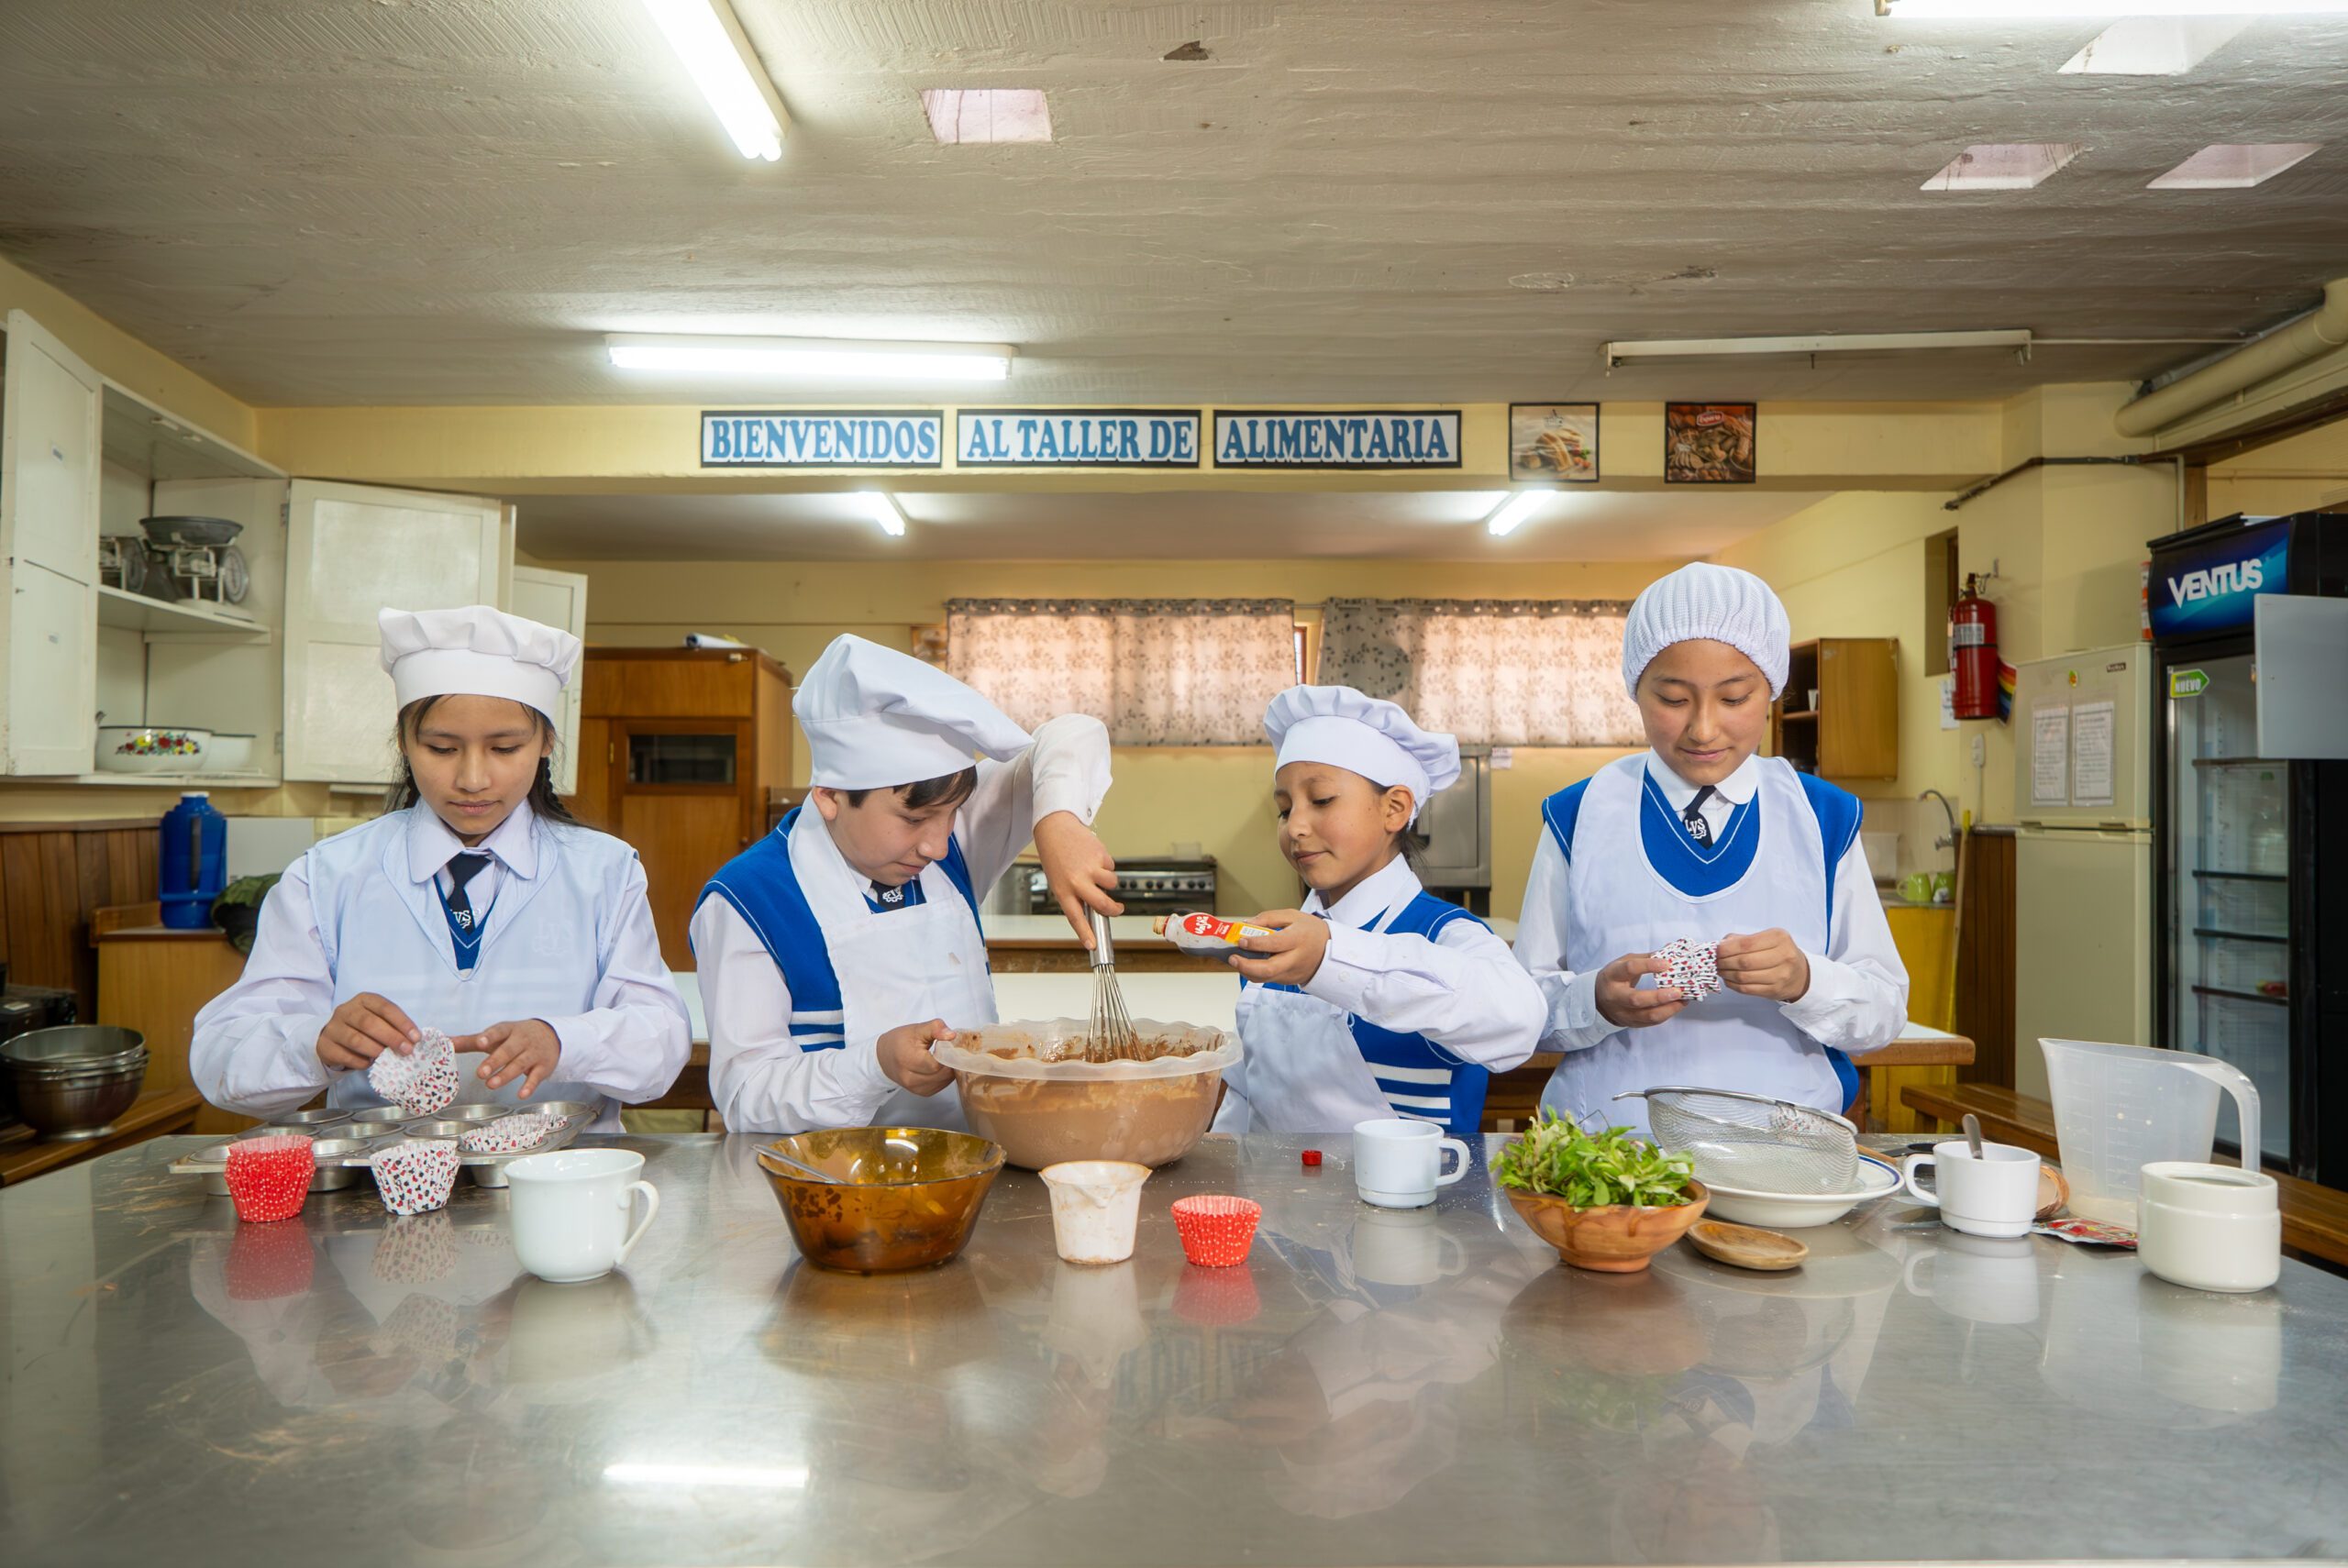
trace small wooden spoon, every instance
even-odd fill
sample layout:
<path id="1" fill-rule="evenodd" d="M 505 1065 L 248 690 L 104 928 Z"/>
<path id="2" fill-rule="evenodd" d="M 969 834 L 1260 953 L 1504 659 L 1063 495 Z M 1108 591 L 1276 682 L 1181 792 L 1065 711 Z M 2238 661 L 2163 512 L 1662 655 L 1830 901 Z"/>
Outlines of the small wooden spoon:
<path id="1" fill-rule="evenodd" d="M 1800 1264 L 1810 1253 L 1807 1245 L 1773 1231 L 1707 1219 L 1697 1223 L 1687 1233 L 1688 1239 L 1700 1253 L 1718 1261 L 1746 1269 L 1767 1272 L 1789 1270 Z"/>

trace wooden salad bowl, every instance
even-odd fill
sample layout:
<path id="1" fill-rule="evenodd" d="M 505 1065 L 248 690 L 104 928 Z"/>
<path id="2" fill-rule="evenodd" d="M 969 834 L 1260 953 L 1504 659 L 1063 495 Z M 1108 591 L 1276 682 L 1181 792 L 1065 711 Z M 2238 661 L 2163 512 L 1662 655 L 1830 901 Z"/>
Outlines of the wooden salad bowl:
<path id="1" fill-rule="evenodd" d="M 1595 1272 L 1632 1273 L 1646 1269 L 1653 1256 L 1680 1239 L 1703 1214 L 1711 1195 L 1700 1182 L 1690 1184 L 1689 1202 L 1667 1208 L 1616 1205 L 1587 1209 L 1576 1208 L 1561 1198 L 1504 1188 L 1518 1215 L 1541 1239 L 1556 1248 L 1564 1263 Z"/>

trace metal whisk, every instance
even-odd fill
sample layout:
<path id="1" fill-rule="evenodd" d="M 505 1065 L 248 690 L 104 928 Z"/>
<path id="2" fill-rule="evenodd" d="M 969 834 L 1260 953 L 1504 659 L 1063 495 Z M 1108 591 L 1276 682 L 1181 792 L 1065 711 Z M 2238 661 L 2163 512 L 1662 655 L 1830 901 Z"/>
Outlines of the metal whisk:
<path id="1" fill-rule="evenodd" d="M 1090 913 L 1094 944 L 1091 955 L 1093 990 L 1085 1055 L 1087 1062 L 1099 1063 L 1141 1057 L 1140 1043 L 1130 1017 L 1114 968 L 1113 946 L 1109 917 L 1096 910 Z"/>

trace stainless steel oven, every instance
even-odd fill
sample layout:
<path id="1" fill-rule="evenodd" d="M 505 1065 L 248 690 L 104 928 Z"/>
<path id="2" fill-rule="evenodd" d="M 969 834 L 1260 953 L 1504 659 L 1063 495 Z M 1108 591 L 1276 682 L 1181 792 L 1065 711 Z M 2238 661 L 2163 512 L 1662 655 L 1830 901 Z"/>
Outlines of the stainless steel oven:
<path id="1" fill-rule="evenodd" d="M 1130 915 L 1147 915 L 1214 910 L 1217 891 L 1217 864 L 1212 856 L 1194 858 L 1140 858 L 1119 860 L 1117 897 Z M 1012 873 L 1024 891 L 1024 912 L 1042 914 L 1058 912 L 1041 867 L 1022 865 Z"/>

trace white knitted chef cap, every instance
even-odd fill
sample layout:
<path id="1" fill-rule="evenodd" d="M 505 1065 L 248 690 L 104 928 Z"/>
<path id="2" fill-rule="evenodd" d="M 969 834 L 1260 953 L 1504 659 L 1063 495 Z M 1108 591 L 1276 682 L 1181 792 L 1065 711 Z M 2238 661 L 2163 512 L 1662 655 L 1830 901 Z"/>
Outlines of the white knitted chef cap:
<path id="1" fill-rule="evenodd" d="M 1683 567 L 1648 586 L 1633 603 L 1625 627 L 1623 665 L 1626 686 L 1635 701 L 1640 676 L 1656 657 L 1674 643 L 1697 639 L 1719 641 L 1741 651 L 1757 666 L 1767 680 L 1772 700 L 1780 694 L 1787 677 L 1790 637 L 1789 616 L 1778 596 L 1759 577 L 1737 569 L 1697 561 Z"/>

